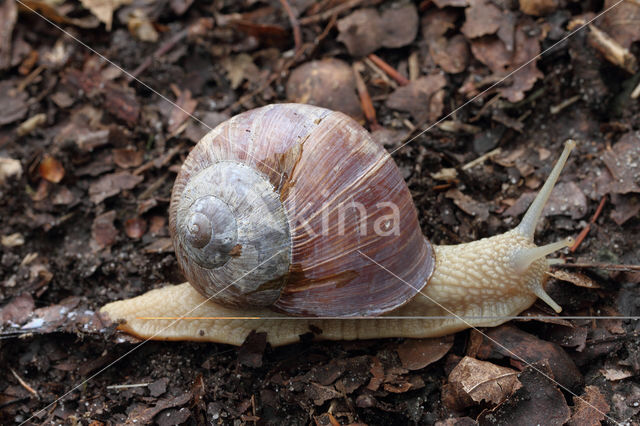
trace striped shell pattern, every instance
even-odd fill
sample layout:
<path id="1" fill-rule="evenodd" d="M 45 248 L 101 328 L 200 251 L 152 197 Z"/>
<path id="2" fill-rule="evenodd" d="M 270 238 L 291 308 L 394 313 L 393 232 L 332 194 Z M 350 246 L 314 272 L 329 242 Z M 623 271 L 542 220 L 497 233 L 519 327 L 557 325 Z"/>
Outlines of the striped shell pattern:
<path id="1" fill-rule="evenodd" d="M 170 208 L 170 229 L 178 261 L 189 282 L 202 294 L 221 304 L 231 306 L 269 306 L 278 311 L 300 316 L 359 316 L 378 315 L 404 304 L 425 286 L 434 268 L 433 249 L 421 232 L 411 195 L 395 164 L 386 151 L 372 140 L 367 131 L 346 115 L 318 107 L 296 104 L 278 104 L 247 111 L 221 124 L 205 136 L 191 151 L 175 181 Z"/>

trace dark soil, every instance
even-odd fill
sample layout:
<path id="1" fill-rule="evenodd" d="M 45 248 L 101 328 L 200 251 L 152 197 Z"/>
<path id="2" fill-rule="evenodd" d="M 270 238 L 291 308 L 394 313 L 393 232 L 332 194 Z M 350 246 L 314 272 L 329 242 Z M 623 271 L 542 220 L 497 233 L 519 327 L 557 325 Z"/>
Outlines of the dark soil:
<path id="1" fill-rule="evenodd" d="M 302 48 L 296 52 L 288 16 L 278 1 L 206 2 L 172 1 L 136 2 L 115 11 L 112 29 L 80 27 L 71 19 L 92 23 L 95 18 L 75 2 L 40 11 L 73 35 L 130 73 L 148 60 L 148 66 L 137 75 L 144 83 L 133 81 L 43 19 L 21 6 L 15 25 L 2 22 L 0 40 L 0 117 L 0 156 L 18 160 L 23 172 L 0 181 L 0 307 L 25 302 L 19 310 L 0 310 L 0 423 L 113 424 L 121 423 L 200 424 L 421 424 L 526 423 L 523 401 L 534 397 L 516 392 L 489 417 L 496 403 L 474 402 L 461 408 L 446 398 L 451 370 L 470 350 L 475 333 L 459 332 L 447 357 L 416 370 L 403 369 L 397 350 L 403 339 L 354 342 L 314 342 L 309 339 L 285 347 L 260 349 L 260 340 L 238 348 L 220 344 L 145 342 L 140 348 L 116 335 L 113 327 L 82 329 L 101 305 L 184 280 L 167 240 L 168 203 L 175 173 L 195 142 L 204 134 L 203 127 L 156 94 L 155 90 L 211 126 L 234 114 L 265 104 L 294 100 L 285 89 L 291 70 L 311 60 L 333 57 L 352 64 L 359 60 L 338 40 L 339 30 L 333 16 L 303 21 L 346 1 L 291 2 L 301 21 Z M 552 279 L 548 291 L 564 309 L 562 315 L 640 316 L 640 272 L 615 268 L 640 264 L 639 191 L 640 104 L 629 96 L 640 78 L 608 60 L 590 43 L 585 29 L 553 48 L 533 65 L 542 73 L 533 86 L 522 90 L 522 100 L 512 102 L 495 87 L 454 113 L 448 121 L 473 125 L 475 134 L 434 127 L 392 155 L 413 193 L 424 233 L 436 244 L 456 244 L 510 230 L 520 217 L 519 197 L 540 187 L 568 137 L 579 141 L 561 177 L 567 190 L 550 201 L 555 206 L 570 205 L 566 214 L 549 213 L 536 233 L 539 245 L 579 234 L 589 223 L 604 197 L 604 208 L 575 252 L 565 254 L 569 264 L 606 264 L 610 267 L 557 268 L 596 282 L 598 288 L 588 288 Z M 519 321 L 514 326 L 567 353 L 581 375 L 570 391 L 588 397 L 593 385 L 605 402 L 601 410 L 617 421 L 639 422 L 639 321 L 617 320 Z M 375 108 L 377 123 L 360 118 L 367 128 L 393 131 L 384 146 L 391 152 L 418 131 L 410 133 L 405 120 L 424 128 L 465 103 L 473 94 L 460 88 L 475 80 L 478 93 L 492 83 L 478 83 L 493 72 L 472 55 L 462 72 L 447 73 L 441 114 L 429 110 L 421 118 L 415 110 L 424 98 L 401 112 L 385 103 L 396 85 L 367 67 L 361 72 Z M 604 9 L 601 2 L 560 2 L 558 9 L 542 17 L 526 17 L 529 31 L 538 32 L 542 51 L 566 35 L 570 18 L 591 17 Z M 435 75 L 443 65 L 433 61 L 423 27 L 415 38 L 401 47 L 379 47 L 374 53 L 408 78 L 411 54 L 417 55 L 419 75 Z M 579 422 L 582 407 L 570 392 L 554 388 L 569 410 L 549 405 L 548 419 Z M 156 42 L 141 41 L 130 16 L 137 7 L 159 37 Z M 38 309 L 53 306 L 56 327 L 33 328 Z M 362 1 L 335 16 L 341 18 L 368 5 L 385 12 L 392 2 Z M 494 364 L 529 371 L 523 363 L 503 356 L 492 358 Z M 525 19 L 516 2 L 497 2 L 500 11 Z M 469 169 L 461 166 L 498 147 L 502 152 Z M 443 168 L 455 168 L 458 176 L 446 182 L 431 176 Z M 459 13 L 444 38 L 457 35 L 466 15 L 459 9 Z M 381 386 L 370 386 L 377 362 L 385 368 Z M 415 4 L 421 18 L 438 7 L 426 0 Z M 43 121 L 24 133 L 20 124 L 40 113 Z M 69 311 L 86 316 L 86 321 L 65 318 Z M 523 376 L 523 386 L 540 386 L 531 377 Z M 552 109 L 574 97 L 573 103 L 553 114 Z M 2 54 L 8 50 L 13 61 L 3 65 Z M 630 54 L 637 57 L 639 44 L 630 44 Z M 549 313 L 540 302 L 532 311 Z M 112 386 L 145 384 L 127 388 Z"/>

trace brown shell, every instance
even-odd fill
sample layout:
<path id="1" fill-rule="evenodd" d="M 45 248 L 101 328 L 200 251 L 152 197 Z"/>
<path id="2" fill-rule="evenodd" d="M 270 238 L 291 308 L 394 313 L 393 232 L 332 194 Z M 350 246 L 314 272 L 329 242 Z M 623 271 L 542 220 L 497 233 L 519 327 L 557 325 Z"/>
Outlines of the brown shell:
<path id="1" fill-rule="evenodd" d="M 246 293 L 255 298 L 264 290 L 271 293 L 264 300 L 273 298 L 274 287 L 281 291 L 272 308 L 295 315 L 324 316 L 352 316 L 381 314 L 404 304 L 423 288 L 432 274 L 435 262 L 431 245 L 422 235 L 410 193 L 391 156 L 371 139 L 367 131 L 346 115 L 317 107 L 299 104 L 280 104 L 263 107 L 240 114 L 223 123 L 204 137 L 188 156 L 177 179 L 172 196 L 170 226 L 178 259 L 190 282 L 205 296 L 215 296 L 218 302 L 239 306 L 247 301 Z M 264 285 L 248 292 L 239 285 L 218 281 L 212 287 L 191 264 L 176 233 L 176 211 L 188 180 L 211 165 L 222 161 L 236 162 L 250 167 L 269 182 L 284 208 L 289 228 L 281 233 L 289 238 L 288 266 L 285 273 L 269 271 L 278 276 Z M 267 259 L 270 253 L 262 253 L 261 259 Z"/>

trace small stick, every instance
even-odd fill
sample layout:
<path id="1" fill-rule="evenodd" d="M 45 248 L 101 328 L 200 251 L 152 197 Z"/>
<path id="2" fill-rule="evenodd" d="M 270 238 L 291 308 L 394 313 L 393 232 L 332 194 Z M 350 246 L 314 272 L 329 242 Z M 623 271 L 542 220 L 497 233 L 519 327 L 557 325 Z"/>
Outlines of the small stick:
<path id="1" fill-rule="evenodd" d="M 146 387 L 150 384 L 148 383 L 140 383 L 136 384 L 131 384 L 113 385 L 107 386 L 106 389 L 113 390 L 127 389 L 130 388 Z"/>
<path id="2" fill-rule="evenodd" d="M 332 15 L 337 15 L 348 10 L 356 7 L 362 3 L 363 3 L 367 0 L 350 0 L 324 12 L 318 14 L 303 18 L 299 20 L 300 25 L 305 25 L 322 21 L 329 19 Z M 381 0 L 375 0 L 370 5 L 372 6 L 381 2 Z"/>
<path id="3" fill-rule="evenodd" d="M 578 268 L 582 269 L 589 268 L 605 270 L 619 271 L 623 272 L 640 271 L 640 265 L 613 264 L 601 263 L 565 263 L 552 266 L 559 268 Z"/>
<path id="4" fill-rule="evenodd" d="M 152 55 L 147 57 L 133 72 L 126 76 L 127 83 L 129 83 L 135 78 L 147 69 L 152 63 L 153 59 L 159 58 L 165 54 L 170 50 L 181 40 L 188 35 L 188 29 L 185 29 L 175 34 L 159 47 Z"/>
<path id="5" fill-rule="evenodd" d="M 640 97 L 640 82 L 632 92 L 630 96 L 632 100 L 633 99 L 638 99 L 636 98 Z"/>
<path id="6" fill-rule="evenodd" d="M 32 394 L 38 399 L 40 399 L 40 396 L 36 390 L 34 389 L 28 384 L 11 368 L 10 369 L 10 370 L 15 378 L 17 379 L 21 386 L 25 388 L 28 392 Z"/>
<path id="7" fill-rule="evenodd" d="M 26 87 L 32 83 L 44 69 L 44 66 L 40 65 L 29 74 L 21 81 L 17 87 L 17 91 L 20 92 L 24 91 Z"/>
<path id="8" fill-rule="evenodd" d="M 590 221 L 586 226 L 580 233 L 577 238 L 573 246 L 569 249 L 571 253 L 575 252 L 579 246 L 586 237 L 590 230 L 592 223 L 593 225 L 601 213 L 605 204 L 607 197 L 605 195 L 600 202 L 599 205 Z"/>
<path id="9" fill-rule="evenodd" d="M 441 190 L 449 189 L 452 185 L 452 183 L 443 183 L 445 184 L 441 184 L 433 186 L 432 189 L 434 191 L 443 191 Z"/>
<path id="10" fill-rule="evenodd" d="M 364 66 L 361 62 L 355 62 L 352 67 L 360 100 L 361 107 L 367 120 L 370 124 L 371 130 L 376 130 L 381 127 L 377 121 L 375 109 L 365 83 L 360 73 L 363 70 Z"/>
<path id="11" fill-rule="evenodd" d="M 279 0 L 282 6 L 286 12 L 289 18 L 290 23 L 292 27 L 294 39 L 295 46 L 295 50 L 298 51 L 302 48 L 302 40 L 300 26 L 297 19 L 292 10 L 289 4 L 288 0 Z"/>
<path id="12" fill-rule="evenodd" d="M 382 59 L 373 53 L 368 55 L 368 58 L 375 64 L 379 67 L 392 78 L 401 86 L 409 85 L 409 80 L 403 76 L 397 71 Z"/>
<path id="13" fill-rule="evenodd" d="M 467 163 L 461 167 L 462 170 L 466 170 L 472 168 L 477 165 L 482 163 L 487 159 L 500 153 L 501 152 L 501 148 L 496 148 Z"/>
<path id="14" fill-rule="evenodd" d="M 395 81 L 391 80 L 383 70 L 372 62 L 369 58 L 365 57 L 363 61 L 366 65 L 374 71 L 377 76 L 381 79 L 389 86 L 395 89 L 397 85 Z M 387 95 L 384 95 L 385 99 Z"/>
<path id="15" fill-rule="evenodd" d="M 580 95 L 576 95 L 563 101 L 556 105 L 551 106 L 550 109 L 550 113 L 552 114 L 556 114 L 558 113 L 567 107 L 578 101 L 580 99 Z"/>

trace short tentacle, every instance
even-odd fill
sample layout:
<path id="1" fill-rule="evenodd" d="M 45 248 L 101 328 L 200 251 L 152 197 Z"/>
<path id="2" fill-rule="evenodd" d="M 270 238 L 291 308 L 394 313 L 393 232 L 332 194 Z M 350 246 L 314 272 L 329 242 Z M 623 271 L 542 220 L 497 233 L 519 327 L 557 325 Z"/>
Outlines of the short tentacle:
<path id="1" fill-rule="evenodd" d="M 563 248 L 573 245 L 574 241 L 573 237 L 568 237 L 562 240 L 542 246 L 536 247 L 524 248 L 520 249 L 513 253 L 511 261 L 515 270 L 521 273 L 525 271 L 535 260 L 543 258 L 552 253 Z"/>

